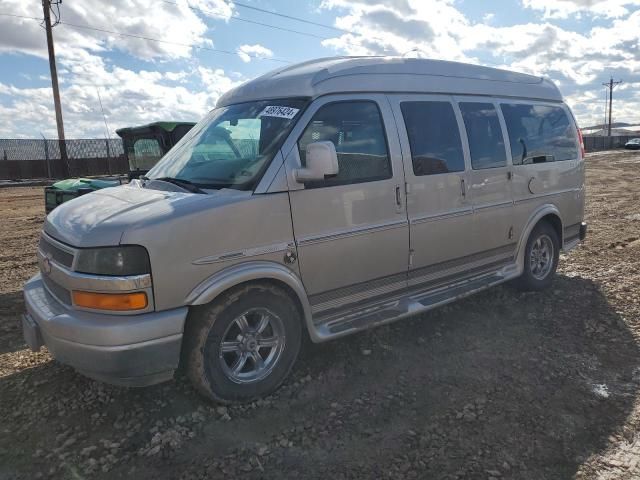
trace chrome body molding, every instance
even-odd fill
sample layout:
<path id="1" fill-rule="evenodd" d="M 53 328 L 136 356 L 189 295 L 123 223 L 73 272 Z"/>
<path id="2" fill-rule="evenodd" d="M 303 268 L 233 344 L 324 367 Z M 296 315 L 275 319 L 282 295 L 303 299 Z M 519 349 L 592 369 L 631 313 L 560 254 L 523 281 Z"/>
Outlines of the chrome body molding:
<path id="1" fill-rule="evenodd" d="M 218 255 L 214 255 L 200 258 L 193 261 L 192 264 L 197 265 L 205 265 L 242 258 L 248 258 L 273 253 L 284 252 L 290 249 L 295 248 L 295 244 L 291 242 L 284 242 L 280 243 L 231 252 L 226 252 Z"/>
<path id="2" fill-rule="evenodd" d="M 473 209 L 474 212 L 482 211 L 490 209 L 499 208 L 512 207 L 514 204 L 513 200 L 509 200 L 509 201 L 498 202 L 489 204 L 484 204 L 479 206 L 475 206 Z"/>
<path id="3" fill-rule="evenodd" d="M 390 323 L 430 310 L 515 278 L 520 274 L 511 264 L 499 269 L 493 268 L 478 272 L 439 283 L 435 285 L 431 284 L 421 286 L 395 295 L 391 295 L 355 306 L 346 311 L 331 313 L 317 322 L 316 327 L 316 337 L 321 341 L 331 340 L 373 327 Z"/>
<path id="4" fill-rule="evenodd" d="M 494 271 L 514 263 L 516 243 L 512 243 L 498 248 L 429 266 L 376 279 L 349 287 L 336 289 L 311 296 L 309 300 L 314 316 L 314 324 L 322 323 L 326 312 L 350 310 L 351 306 L 371 299 L 382 298 L 395 294 L 408 295 L 408 289 L 432 287 L 443 282 L 451 281 L 462 278 L 479 271 Z"/>
<path id="5" fill-rule="evenodd" d="M 410 286 L 428 283 L 442 277 L 449 277 L 489 265 L 499 265 L 508 263 L 513 261 L 515 252 L 516 244 L 512 243 L 507 245 L 486 251 L 476 253 L 459 259 L 455 259 L 437 264 L 413 270 L 409 272 L 409 284 Z"/>
<path id="6" fill-rule="evenodd" d="M 315 295 L 309 298 L 314 314 L 333 309 L 369 298 L 374 298 L 379 296 L 406 288 L 406 272 L 402 272 L 397 274 L 344 288 L 337 289 Z"/>
<path id="7" fill-rule="evenodd" d="M 453 211 L 443 214 L 439 214 L 429 215 L 414 217 L 410 219 L 410 224 L 413 225 L 429 222 L 443 220 L 451 218 L 459 217 L 473 214 L 473 209 L 474 208 L 470 207 L 465 208 Z"/>
<path id="8" fill-rule="evenodd" d="M 304 246 L 319 243 L 332 241 L 345 238 L 393 229 L 407 226 L 407 220 L 399 220 L 397 221 L 387 222 L 375 225 L 369 225 L 362 227 L 342 230 L 323 235 L 299 238 L 296 242 L 297 246 Z"/>
<path id="9" fill-rule="evenodd" d="M 552 197 L 569 193 L 580 192 L 582 188 L 572 188 L 570 189 L 558 190 L 551 192 L 539 194 L 532 195 L 526 198 L 515 200 L 516 205 L 530 202 L 538 200 L 542 198 Z"/>

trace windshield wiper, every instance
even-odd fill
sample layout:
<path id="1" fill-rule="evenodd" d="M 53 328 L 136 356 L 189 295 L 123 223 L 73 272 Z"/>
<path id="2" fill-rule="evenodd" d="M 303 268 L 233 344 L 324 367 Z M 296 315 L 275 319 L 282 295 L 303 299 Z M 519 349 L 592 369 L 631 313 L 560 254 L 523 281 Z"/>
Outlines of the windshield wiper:
<path id="1" fill-rule="evenodd" d="M 162 177 L 150 179 L 147 177 L 140 177 L 141 179 L 147 181 L 152 180 L 162 181 L 176 185 L 192 193 L 205 194 L 207 193 L 195 184 L 189 180 L 172 177 Z"/>

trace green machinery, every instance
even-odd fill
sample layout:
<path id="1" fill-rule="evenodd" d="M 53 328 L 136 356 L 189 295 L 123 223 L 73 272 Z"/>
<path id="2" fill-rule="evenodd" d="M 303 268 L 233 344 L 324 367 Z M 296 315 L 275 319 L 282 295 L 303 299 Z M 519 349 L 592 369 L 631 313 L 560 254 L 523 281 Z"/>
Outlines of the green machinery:
<path id="1" fill-rule="evenodd" d="M 119 129 L 115 132 L 122 138 L 124 151 L 129 164 L 129 172 L 127 176 L 92 178 L 76 178 L 61 180 L 45 188 L 45 209 L 47 213 L 66 201 L 96 190 L 119 185 L 145 174 L 196 124 L 192 122 L 155 122 L 146 125 Z"/>

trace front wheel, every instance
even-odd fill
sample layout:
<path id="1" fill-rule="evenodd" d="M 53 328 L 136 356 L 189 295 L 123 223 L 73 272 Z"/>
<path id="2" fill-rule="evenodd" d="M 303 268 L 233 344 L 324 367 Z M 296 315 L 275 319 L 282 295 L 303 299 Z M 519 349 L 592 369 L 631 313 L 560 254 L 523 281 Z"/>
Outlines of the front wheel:
<path id="1" fill-rule="evenodd" d="M 297 308 L 285 291 L 269 284 L 249 284 L 230 291 L 209 305 L 199 307 L 194 311 L 187 327 L 185 343 L 188 375 L 195 387 L 209 399 L 222 403 L 245 402 L 270 393 L 279 387 L 291 370 L 299 352 L 301 343 L 301 320 Z"/>
<path id="2" fill-rule="evenodd" d="M 560 246 L 560 241 L 556 232 L 552 226 L 547 222 L 543 222 L 536 225 L 531 233 L 527 242 L 524 257 L 524 271 L 520 278 L 517 279 L 516 283 L 518 287 L 524 290 L 541 290 L 547 288 L 551 284 L 558 265 Z"/>

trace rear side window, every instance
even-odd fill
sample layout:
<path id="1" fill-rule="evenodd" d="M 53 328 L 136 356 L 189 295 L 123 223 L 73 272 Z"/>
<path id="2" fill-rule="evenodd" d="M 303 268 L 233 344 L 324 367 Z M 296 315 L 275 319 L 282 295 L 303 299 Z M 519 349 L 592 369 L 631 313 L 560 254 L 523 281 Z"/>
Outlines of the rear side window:
<path id="1" fill-rule="evenodd" d="M 452 104 L 448 102 L 432 101 L 417 101 L 415 102 L 401 102 L 401 109 L 406 127 L 410 145 L 414 174 L 419 176 L 464 171 L 465 167 L 459 129 Z"/>
<path id="2" fill-rule="evenodd" d="M 496 109 L 492 103 L 481 103 L 463 102 L 459 104 L 464 121 L 468 139 L 471 157 L 472 169 L 479 169 L 496 168 L 506 166 L 506 155 L 504 141 Z"/>
<path id="3" fill-rule="evenodd" d="M 322 181 L 306 182 L 305 187 L 316 187 L 340 185 L 373 181 L 391 178 L 392 174 L 383 123 L 377 104 L 369 101 L 357 101 L 353 102 L 340 102 L 328 104 L 318 110 L 300 138 L 298 145 L 302 166 L 306 165 L 306 148 L 309 143 L 321 141 L 331 141 L 335 146 L 338 158 L 339 172 L 335 177 L 328 178 Z"/>
<path id="4" fill-rule="evenodd" d="M 516 104 L 502 104 L 501 107 L 505 120 L 509 136 L 510 146 L 514 165 L 518 165 L 551 161 L 563 161 L 577 158 L 578 154 L 574 129 L 564 109 L 556 106 Z"/>

